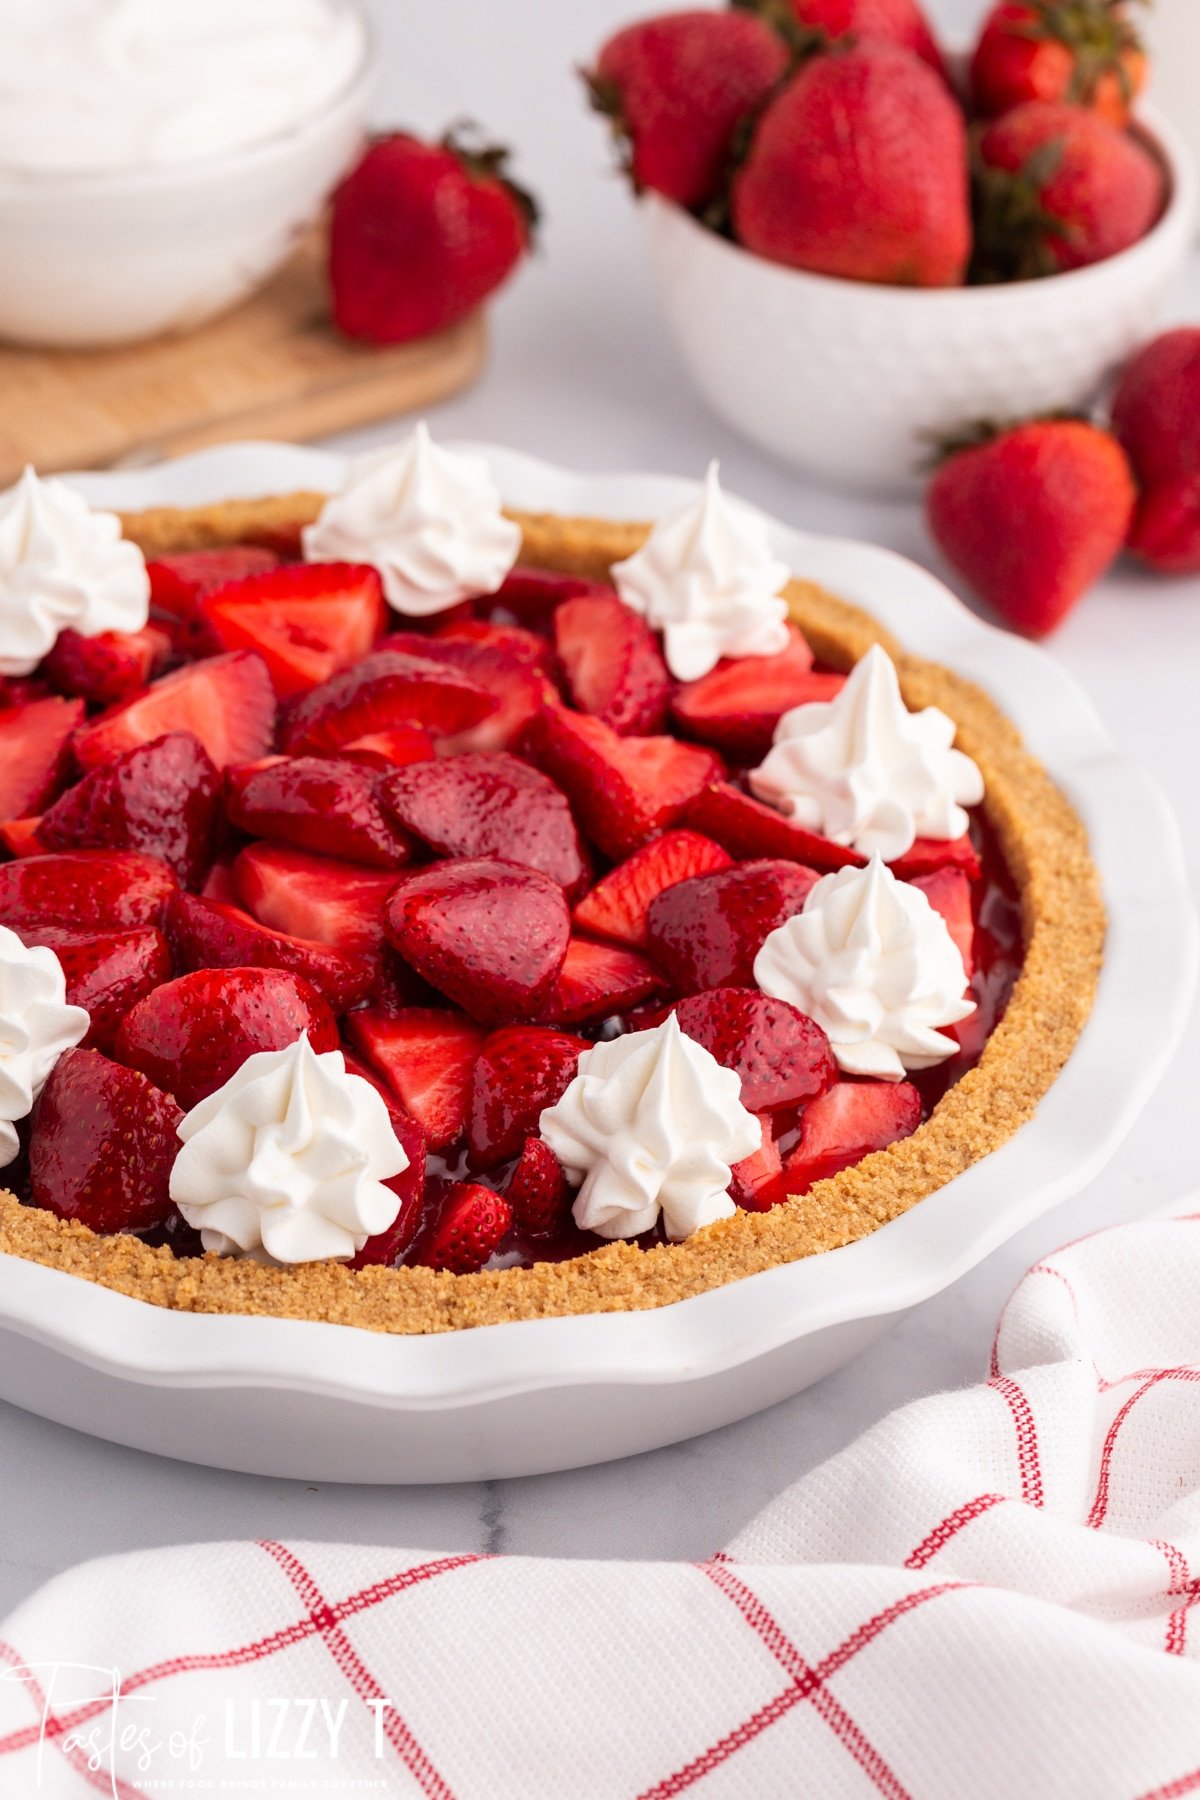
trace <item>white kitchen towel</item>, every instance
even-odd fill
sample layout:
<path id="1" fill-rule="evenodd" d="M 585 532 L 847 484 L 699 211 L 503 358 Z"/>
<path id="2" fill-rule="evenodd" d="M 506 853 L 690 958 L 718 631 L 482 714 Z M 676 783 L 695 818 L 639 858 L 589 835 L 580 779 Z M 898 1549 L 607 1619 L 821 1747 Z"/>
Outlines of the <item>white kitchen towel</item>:
<path id="1" fill-rule="evenodd" d="M 380 1794 L 466 1800 L 618 1800 L 693 1794 L 700 1800 L 887 1796 L 887 1800 L 1169 1800 L 1200 1791 L 1200 1218 L 1195 1200 L 1170 1215 L 1112 1229 L 1067 1247 L 1030 1270 L 1002 1315 L 985 1381 L 902 1409 L 779 1498 L 727 1549 L 701 1565 L 574 1562 L 273 1542 L 182 1547 L 92 1562 L 52 1581 L 0 1627 L 0 1793 L 4 1800 L 157 1794 Z"/>

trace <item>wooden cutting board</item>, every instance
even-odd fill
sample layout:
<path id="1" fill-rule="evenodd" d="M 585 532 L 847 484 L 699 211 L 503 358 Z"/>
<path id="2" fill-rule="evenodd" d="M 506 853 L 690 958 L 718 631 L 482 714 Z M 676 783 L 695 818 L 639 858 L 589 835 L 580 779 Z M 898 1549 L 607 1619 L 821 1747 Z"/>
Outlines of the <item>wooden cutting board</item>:
<path id="1" fill-rule="evenodd" d="M 42 472 L 148 462 L 230 439 L 261 438 L 304 440 L 429 406 L 468 385 L 479 374 L 485 358 L 485 327 L 480 314 L 435 337 L 381 351 L 340 339 L 329 323 L 321 238 L 315 233 L 267 286 L 240 307 L 190 334 L 161 338 L 135 346 L 93 351 L 46 351 L 0 346 L 0 485 L 9 485 L 30 461 Z"/>

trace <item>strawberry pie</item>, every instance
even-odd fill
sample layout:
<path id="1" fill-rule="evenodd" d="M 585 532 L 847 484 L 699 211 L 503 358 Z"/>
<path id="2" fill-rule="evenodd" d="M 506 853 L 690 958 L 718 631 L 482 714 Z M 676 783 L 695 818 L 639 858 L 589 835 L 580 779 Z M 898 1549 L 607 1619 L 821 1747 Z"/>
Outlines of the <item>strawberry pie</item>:
<path id="1" fill-rule="evenodd" d="M 1104 911 L 1080 820 L 983 692 L 902 650 L 867 615 L 790 575 L 759 516 L 723 493 L 715 464 L 694 503 L 653 527 L 506 513 L 485 461 L 438 447 L 422 425 L 405 443 L 352 464 L 343 490 L 116 518 L 30 470 L 0 501 L 0 1065 L 0 1248 L 166 1307 L 329 1320 L 393 1332 L 430 1332 L 519 1318 L 655 1306 L 863 1236 L 941 1186 L 1019 1129 L 1056 1078 L 1089 1012 L 1103 953 Z"/>

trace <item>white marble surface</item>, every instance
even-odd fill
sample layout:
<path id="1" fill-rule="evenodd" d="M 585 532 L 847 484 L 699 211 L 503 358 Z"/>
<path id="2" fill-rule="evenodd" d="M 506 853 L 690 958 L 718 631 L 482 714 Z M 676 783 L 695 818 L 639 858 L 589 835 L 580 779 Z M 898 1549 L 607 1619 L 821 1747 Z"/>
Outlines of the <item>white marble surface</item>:
<path id="1" fill-rule="evenodd" d="M 1153 1207 L 1200 1180 L 1194 1087 L 1200 1067 L 1200 1022 L 1195 1021 L 1176 1065 L 1106 1175 L 1087 1192 L 1032 1228 L 838 1374 L 772 1411 L 693 1443 L 604 1468 L 497 1484 L 417 1490 L 311 1487 L 189 1468 L 93 1441 L 10 1408 L 0 1406 L 0 1616 L 48 1575 L 88 1555 L 169 1542 L 267 1534 L 579 1556 L 692 1557 L 713 1551 L 777 1491 L 891 1407 L 918 1395 L 981 1376 L 996 1314 L 1022 1269 L 1061 1240 Z M 542 251 L 496 309 L 491 367 L 479 387 L 436 415 L 437 430 L 507 442 L 581 468 L 633 467 L 695 474 L 717 452 L 728 484 L 784 517 L 817 529 L 871 538 L 937 566 L 915 507 L 817 491 L 731 437 L 692 398 L 671 356 L 643 271 L 635 209 L 609 170 L 602 136 L 569 72 L 613 27 L 638 11 L 636 0 L 449 0 L 434 10 L 374 0 L 381 50 L 380 120 L 432 131 L 465 112 L 521 147 L 519 169 L 544 197 L 547 218 Z M 1113 730 L 1160 777 L 1183 821 L 1193 882 L 1200 888 L 1197 692 L 1200 676 L 1200 581 L 1162 585 L 1124 570 L 1104 583 L 1053 641 L 1053 651 L 1080 679 Z M 947 27 L 964 30 L 980 9 L 974 0 L 942 0 L 934 9 Z M 1180 299 L 1180 316 L 1200 316 L 1200 265 Z"/>

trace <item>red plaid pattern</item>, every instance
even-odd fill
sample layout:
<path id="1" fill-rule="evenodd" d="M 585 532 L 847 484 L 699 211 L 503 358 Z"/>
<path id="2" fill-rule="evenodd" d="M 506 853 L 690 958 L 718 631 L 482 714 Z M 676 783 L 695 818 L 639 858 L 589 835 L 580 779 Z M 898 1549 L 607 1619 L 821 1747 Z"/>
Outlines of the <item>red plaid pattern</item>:
<path id="1" fill-rule="evenodd" d="M 1200 1417 L 1200 1219 L 1194 1212 L 1100 1233 L 1035 1266 L 1004 1309 L 986 1383 L 906 1407 L 782 1496 L 727 1550 L 703 1565 L 568 1563 L 467 1555 L 428 1557 L 339 1545 L 228 1544 L 159 1551 L 86 1565 L 51 1583 L 4 1625 L 0 1647 L 0 1800 L 211 1792 L 241 1795 L 371 1793 L 448 1800 L 660 1800 L 695 1792 L 700 1800 L 756 1800 L 765 1795 L 893 1799 L 1171 1800 L 1200 1791 Z"/>

